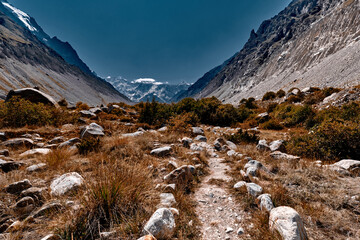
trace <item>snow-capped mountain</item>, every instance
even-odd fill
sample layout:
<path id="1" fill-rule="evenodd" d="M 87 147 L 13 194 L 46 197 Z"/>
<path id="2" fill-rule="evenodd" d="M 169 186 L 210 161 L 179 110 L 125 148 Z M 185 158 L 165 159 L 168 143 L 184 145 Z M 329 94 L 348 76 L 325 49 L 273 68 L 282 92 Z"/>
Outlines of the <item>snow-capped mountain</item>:
<path id="1" fill-rule="evenodd" d="M 173 101 L 173 97 L 180 93 L 180 92 L 185 91 L 192 85 L 184 82 L 179 84 L 172 84 L 160 82 L 150 78 L 142 78 L 135 80 L 128 80 L 122 77 L 110 77 L 110 76 L 105 79 L 109 82 L 120 92 L 127 96 L 131 100 L 135 102 L 147 101 L 147 100 L 151 101 L 154 97 L 158 102 L 169 103 Z"/>
<path id="2" fill-rule="evenodd" d="M 68 42 L 64 42 L 58 39 L 56 36 L 51 38 L 48 34 L 45 33 L 41 27 L 37 24 L 36 20 L 21 10 L 13 6 L 6 0 L 0 0 L 0 11 L 2 12 L 12 20 L 16 23 L 23 27 L 27 29 L 38 38 L 38 40 L 45 44 L 59 54 L 64 60 L 70 64 L 79 67 L 83 71 L 87 73 L 92 74 L 92 72 L 89 68 L 79 57 L 77 53 Z"/>

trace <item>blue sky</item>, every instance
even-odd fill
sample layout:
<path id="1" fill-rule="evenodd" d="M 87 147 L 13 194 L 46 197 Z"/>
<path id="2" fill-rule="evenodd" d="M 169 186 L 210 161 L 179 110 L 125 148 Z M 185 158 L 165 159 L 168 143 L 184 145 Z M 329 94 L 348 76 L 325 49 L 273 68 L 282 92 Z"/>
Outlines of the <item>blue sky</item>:
<path id="1" fill-rule="evenodd" d="M 194 82 L 206 72 L 215 66 L 220 64 L 242 48 L 249 36 L 251 29 L 257 29 L 261 22 L 275 15 L 289 4 L 290 0 L 171 0 L 24 0 L 8 0 L 11 4 L 33 16 L 37 21 L 50 36 L 58 36 L 61 40 L 70 42 L 84 61 L 93 70 L 101 76 L 122 76 L 129 79 L 145 78 L 153 78 L 159 81 L 175 83 L 183 81 Z"/>

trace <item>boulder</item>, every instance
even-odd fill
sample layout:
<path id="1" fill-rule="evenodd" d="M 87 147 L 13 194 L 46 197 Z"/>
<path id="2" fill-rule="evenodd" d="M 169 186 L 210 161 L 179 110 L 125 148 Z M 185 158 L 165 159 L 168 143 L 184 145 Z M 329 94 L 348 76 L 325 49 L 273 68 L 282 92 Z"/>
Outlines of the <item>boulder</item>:
<path id="1" fill-rule="evenodd" d="M 202 128 L 198 127 L 192 127 L 192 133 L 195 135 L 204 135 L 204 130 Z"/>
<path id="2" fill-rule="evenodd" d="M 94 114 L 97 114 L 103 112 L 101 108 L 96 107 L 94 108 L 90 108 L 89 111 Z"/>
<path id="3" fill-rule="evenodd" d="M 28 179 L 24 179 L 24 180 L 12 183 L 5 187 L 5 191 L 12 194 L 16 194 L 20 193 L 24 190 L 28 189 L 28 188 L 32 187 L 32 185 Z"/>
<path id="4" fill-rule="evenodd" d="M 195 167 L 191 165 L 183 165 L 185 166 L 181 166 L 181 167 L 174 170 L 163 178 L 166 183 L 176 183 L 182 180 L 185 181 L 186 181 L 193 178 L 193 174 L 195 174 Z"/>
<path id="5" fill-rule="evenodd" d="M 259 140 L 259 141 L 256 147 L 259 151 L 269 151 L 270 149 L 270 148 L 266 140 Z"/>
<path id="6" fill-rule="evenodd" d="M 360 162 L 359 160 L 345 159 L 343 160 L 342 160 L 333 164 L 332 165 L 332 166 L 336 166 L 349 171 L 352 169 L 360 167 Z"/>
<path id="7" fill-rule="evenodd" d="M 26 171 L 30 173 L 33 172 L 35 172 L 43 170 L 46 168 L 47 164 L 43 163 L 39 163 L 39 164 L 32 165 L 26 168 Z"/>
<path id="8" fill-rule="evenodd" d="M 247 162 L 244 167 L 247 176 L 254 176 L 254 177 L 258 175 L 258 171 L 263 170 L 267 172 L 268 171 L 263 165 L 263 164 L 256 160 L 251 160 Z"/>
<path id="9" fill-rule="evenodd" d="M 306 240 L 308 239 L 306 231 L 302 220 L 298 213 L 292 208 L 284 206 L 280 206 L 282 207 L 273 208 L 270 212 L 269 222 L 270 230 L 276 231 L 281 235 L 284 240 Z"/>
<path id="10" fill-rule="evenodd" d="M 37 149 L 32 149 L 25 152 L 21 154 L 20 153 L 20 157 L 28 157 L 36 155 L 45 155 L 50 153 L 51 151 L 50 149 L 46 148 L 35 148 Z"/>
<path id="11" fill-rule="evenodd" d="M 237 148 L 236 144 L 234 144 L 234 143 L 230 141 L 226 141 L 226 145 L 232 150 L 235 150 L 236 152 Z"/>
<path id="12" fill-rule="evenodd" d="M 175 223 L 175 219 L 173 214 L 170 209 L 166 208 L 160 208 L 153 214 L 149 220 L 145 225 L 144 230 L 145 233 L 149 233 L 153 235 L 156 239 L 172 239 L 172 236 L 174 232 L 176 226 Z"/>
<path id="13" fill-rule="evenodd" d="M 167 147 L 163 147 L 155 149 L 150 152 L 151 155 L 154 155 L 159 157 L 163 157 L 169 155 L 171 153 L 172 149 L 170 146 L 165 146 Z"/>
<path id="14" fill-rule="evenodd" d="M 78 173 L 74 172 L 70 173 L 68 173 L 61 176 L 53 180 L 50 186 L 52 195 L 60 196 L 65 194 L 71 191 L 76 189 L 84 184 L 84 179 Z"/>
<path id="15" fill-rule="evenodd" d="M 50 96 L 34 88 L 22 88 L 24 89 L 10 90 L 10 91 L 7 95 L 5 102 L 8 102 L 11 98 L 16 96 L 27 100 L 34 103 L 42 103 L 46 105 L 50 105 L 55 107 L 58 108 L 60 107 L 56 101 Z"/>
<path id="16" fill-rule="evenodd" d="M 203 142 L 207 142 L 207 138 L 206 137 L 202 135 L 199 135 L 193 140 Z"/>
<path id="17" fill-rule="evenodd" d="M 7 149 L 2 149 L 4 150 L 0 150 L 0 155 L 7 157 L 10 155 L 9 150 Z"/>
<path id="18" fill-rule="evenodd" d="M 262 187 L 254 183 L 246 183 L 245 181 L 241 181 L 237 183 L 233 186 L 233 188 L 238 190 L 244 187 L 246 187 L 247 192 L 251 195 L 255 197 L 256 197 L 262 193 L 263 191 Z"/>
<path id="19" fill-rule="evenodd" d="M 91 123 L 91 124 L 82 129 L 80 133 L 80 138 L 83 139 L 89 138 L 92 137 L 100 137 L 105 135 L 103 131 L 105 130 L 99 125 L 95 123 Z"/>
<path id="20" fill-rule="evenodd" d="M 256 120 L 260 122 L 261 123 L 265 122 L 270 119 L 270 115 L 266 112 L 260 114 L 258 114 L 256 118 Z"/>
<path id="21" fill-rule="evenodd" d="M 291 155 L 284 153 L 283 153 L 279 151 L 276 151 L 270 154 L 270 155 L 273 159 L 278 160 L 296 161 L 299 161 L 300 159 L 300 157 Z"/>
<path id="22" fill-rule="evenodd" d="M 176 204 L 176 201 L 174 195 L 171 193 L 161 193 L 160 196 L 160 207 L 167 208 L 169 208 Z"/>
<path id="23" fill-rule="evenodd" d="M 190 150 L 199 152 L 204 151 L 204 148 L 203 147 L 198 145 L 199 144 L 193 143 L 190 145 Z"/>
<path id="24" fill-rule="evenodd" d="M 96 113 L 95 115 L 94 113 L 87 110 L 82 110 L 78 113 L 80 113 L 81 117 L 88 118 L 96 117 Z"/>
<path id="25" fill-rule="evenodd" d="M 272 203 L 271 195 L 269 194 L 263 194 L 259 196 L 258 195 L 257 199 L 259 203 L 258 204 L 261 210 L 265 210 L 269 212 L 274 208 L 273 201 Z"/>
<path id="26" fill-rule="evenodd" d="M 65 141 L 65 138 L 63 136 L 59 136 L 57 137 L 56 137 L 49 141 L 48 144 L 56 144 L 61 143 Z"/>
<path id="27" fill-rule="evenodd" d="M 19 162 L 11 161 L 5 161 L 1 159 L 0 160 L 0 169 L 4 172 L 6 173 L 11 171 L 19 169 L 23 164 Z"/>
<path id="28" fill-rule="evenodd" d="M 15 138 L 6 141 L 0 144 L 7 147 L 15 148 L 24 147 L 30 148 L 34 146 L 34 141 L 32 139 L 26 138 Z"/>
<path id="29" fill-rule="evenodd" d="M 285 149 L 284 141 L 282 140 L 275 140 L 277 141 L 272 141 L 269 146 L 270 147 L 270 151 L 273 152 L 275 151 L 286 152 L 286 147 Z"/>
<path id="30" fill-rule="evenodd" d="M 163 127 L 157 130 L 159 132 L 166 132 L 168 129 L 168 127 L 164 126 L 166 127 Z"/>
<path id="31" fill-rule="evenodd" d="M 69 140 L 64 142 L 59 145 L 58 146 L 59 149 L 67 147 L 70 147 L 76 144 L 76 143 L 80 143 L 82 141 L 78 138 L 73 138 Z"/>
<path id="32" fill-rule="evenodd" d="M 185 137 L 181 140 L 181 141 L 183 145 L 183 147 L 190 148 L 190 144 L 194 142 L 193 141 L 191 138 Z"/>

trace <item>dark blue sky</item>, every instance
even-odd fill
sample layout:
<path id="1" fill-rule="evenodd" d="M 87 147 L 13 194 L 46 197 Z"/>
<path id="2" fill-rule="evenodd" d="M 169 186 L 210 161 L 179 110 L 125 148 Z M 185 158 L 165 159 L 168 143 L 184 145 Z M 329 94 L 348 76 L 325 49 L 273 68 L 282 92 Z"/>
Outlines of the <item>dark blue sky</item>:
<path id="1" fill-rule="evenodd" d="M 124 0 L 8 0 L 11 4 L 33 16 L 37 21 L 50 36 L 58 36 L 61 40 L 70 42 L 77 51 L 79 55 L 89 67 L 101 76 L 122 76 L 129 79 L 144 77 L 154 78 L 159 81 L 178 82 L 183 81 L 194 82 L 206 72 L 215 66 L 220 64 L 242 48 L 249 36 L 252 28 L 257 29 L 261 22 L 275 15 L 289 4 L 291 0 Z"/>

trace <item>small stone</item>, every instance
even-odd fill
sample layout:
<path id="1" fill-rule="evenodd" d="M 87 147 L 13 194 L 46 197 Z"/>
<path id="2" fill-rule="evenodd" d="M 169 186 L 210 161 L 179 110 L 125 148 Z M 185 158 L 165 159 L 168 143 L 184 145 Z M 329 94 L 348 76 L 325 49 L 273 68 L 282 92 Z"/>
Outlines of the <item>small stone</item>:
<path id="1" fill-rule="evenodd" d="M 30 173 L 33 172 L 44 170 L 46 168 L 47 164 L 43 163 L 39 163 L 39 164 L 32 165 L 26 168 L 26 171 Z"/>
<path id="2" fill-rule="evenodd" d="M 32 186 L 29 180 L 27 179 L 13 183 L 9 185 L 5 188 L 6 192 L 13 194 L 17 194 L 28 188 L 32 187 Z"/>
<path id="3" fill-rule="evenodd" d="M 232 232 L 235 230 L 233 228 L 229 227 L 227 227 L 225 232 L 226 232 L 227 234 Z"/>
<path id="4" fill-rule="evenodd" d="M 202 135 L 198 135 L 195 139 L 196 141 L 207 142 L 207 138 L 206 137 Z"/>
<path id="5" fill-rule="evenodd" d="M 52 195 L 56 195 L 58 196 L 63 195 L 83 185 L 84 181 L 82 177 L 78 173 L 74 172 L 70 173 L 68 173 L 61 176 L 53 180 L 50 186 Z"/>
<path id="6" fill-rule="evenodd" d="M 50 149 L 46 148 L 35 148 L 37 149 L 32 149 L 25 152 L 21 154 L 20 153 L 20 157 L 30 157 L 36 155 L 45 155 L 50 153 L 51 151 Z"/>
<path id="7" fill-rule="evenodd" d="M 158 148 L 151 151 L 150 154 L 153 155 L 160 157 L 166 156 L 170 154 L 172 150 L 173 149 L 169 146 L 165 146 L 167 147 Z"/>
<path id="8" fill-rule="evenodd" d="M 244 234 L 244 230 L 241 226 L 237 231 L 237 234 L 240 235 Z"/>
<path id="9" fill-rule="evenodd" d="M 145 232 L 150 233 L 157 239 L 171 239 L 174 232 L 176 226 L 175 223 L 175 219 L 173 214 L 170 209 L 164 208 L 160 208 L 153 214 L 149 220 L 145 225 L 144 230 Z"/>

